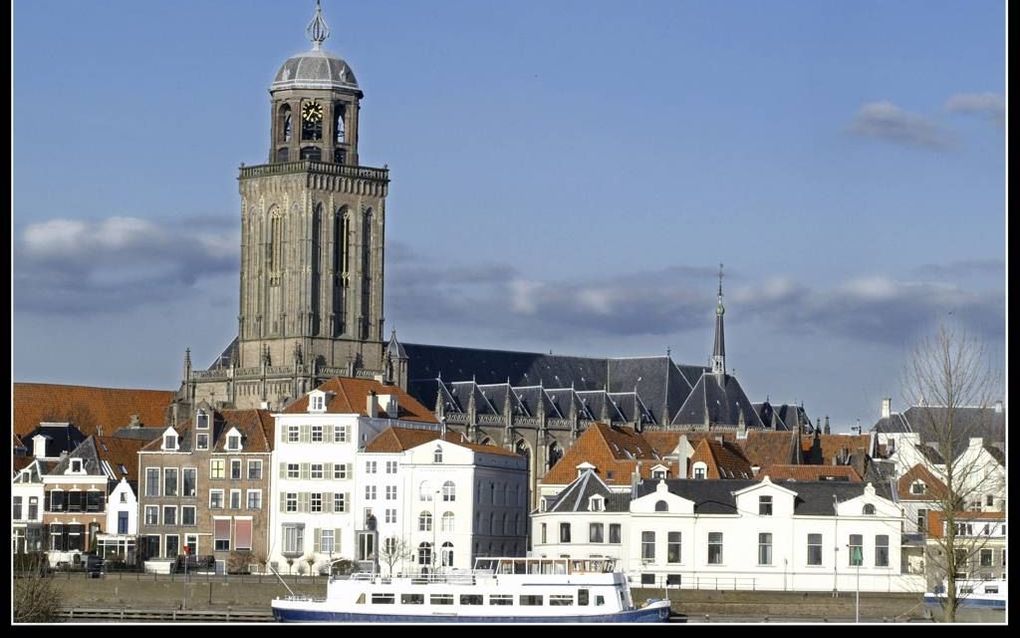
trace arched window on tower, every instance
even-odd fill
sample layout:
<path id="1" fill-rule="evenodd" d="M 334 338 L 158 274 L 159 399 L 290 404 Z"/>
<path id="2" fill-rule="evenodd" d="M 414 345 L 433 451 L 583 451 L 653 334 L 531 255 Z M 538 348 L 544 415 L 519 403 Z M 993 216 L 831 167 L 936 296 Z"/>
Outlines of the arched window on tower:
<path id="1" fill-rule="evenodd" d="M 289 148 L 283 147 L 278 149 L 277 154 L 277 161 L 281 163 L 288 162 L 289 160 Z"/>
<path id="2" fill-rule="evenodd" d="M 292 137 L 292 111 L 289 104 L 283 104 L 280 109 L 280 121 L 279 119 L 280 140 L 284 142 L 289 142 Z"/>
<path id="3" fill-rule="evenodd" d="M 272 273 L 278 272 L 281 266 L 282 221 L 282 218 L 278 209 L 273 209 L 270 214 L 269 235 L 267 245 L 267 270 Z"/>
<path id="4" fill-rule="evenodd" d="M 340 103 L 336 103 L 334 106 L 334 120 L 335 142 L 338 143 L 345 143 L 345 137 L 344 105 Z"/>
<path id="5" fill-rule="evenodd" d="M 301 149 L 300 154 L 300 159 L 302 160 L 321 161 L 321 154 L 322 152 L 320 148 L 316 146 L 306 146 Z"/>
<path id="6" fill-rule="evenodd" d="M 368 209 L 364 212 L 362 235 L 362 271 L 363 275 L 362 286 L 361 314 L 363 319 L 361 327 L 361 339 L 368 339 L 370 334 L 371 300 L 372 284 L 372 235 L 373 215 L 372 210 Z"/>

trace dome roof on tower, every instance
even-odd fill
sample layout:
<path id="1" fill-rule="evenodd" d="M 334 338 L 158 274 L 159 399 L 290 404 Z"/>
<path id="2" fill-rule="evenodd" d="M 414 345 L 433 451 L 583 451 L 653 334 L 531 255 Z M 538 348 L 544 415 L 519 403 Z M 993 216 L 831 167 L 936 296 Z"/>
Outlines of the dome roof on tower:
<path id="1" fill-rule="evenodd" d="M 359 90 L 354 73 L 344 60 L 322 49 L 316 49 L 294 56 L 285 61 L 277 73 L 270 89 L 272 91 L 287 89 L 336 89 Z"/>

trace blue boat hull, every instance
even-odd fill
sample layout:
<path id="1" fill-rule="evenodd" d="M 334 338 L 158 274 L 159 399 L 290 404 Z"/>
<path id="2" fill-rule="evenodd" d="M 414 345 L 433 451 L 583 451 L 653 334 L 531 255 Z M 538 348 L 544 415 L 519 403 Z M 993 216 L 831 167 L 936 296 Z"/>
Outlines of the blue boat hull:
<path id="1" fill-rule="evenodd" d="M 960 599 L 958 605 L 961 608 L 1005 609 L 1006 605 L 1006 601 L 1001 599 L 993 599 L 974 597 L 969 595 Z M 940 596 L 929 594 L 925 594 L 924 599 L 924 603 L 929 606 L 940 605 L 945 602 L 945 596 Z"/>
<path id="2" fill-rule="evenodd" d="M 591 623 L 637 623 L 668 622 L 670 611 L 669 606 L 645 608 L 605 615 L 586 615 L 547 617 L 525 616 L 478 616 L 428 615 L 366 614 L 310 609 L 294 609 L 273 607 L 273 614 L 277 621 L 286 622 L 403 623 Z"/>

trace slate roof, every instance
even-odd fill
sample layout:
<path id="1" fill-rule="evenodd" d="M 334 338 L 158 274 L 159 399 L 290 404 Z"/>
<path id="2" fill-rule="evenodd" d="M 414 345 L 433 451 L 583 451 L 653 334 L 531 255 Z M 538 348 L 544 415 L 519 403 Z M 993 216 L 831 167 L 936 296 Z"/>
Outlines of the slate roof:
<path id="1" fill-rule="evenodd" d="M 880 418 L 872 428 L 872 431 L 883 433 L 904 433 L 911 432 L 910 426 L 904 418 L 902 414 L 897 413 L 893 413 L 888 417 Z"/>
<path id="2" fill-rule="evenodd" d="M 554 497 L 547 497 L 547 512 L 590 512 L 591 496 L 601 495 L 604 499 L 605 512 L 624 512 L 629 510 L 630 493 L 613 493 L 593 470 L 587 470 L 573 482 Z"/>
<path id="3" fill-rule="evenodd" d="M 997 411 L 996 408 L 961 407 L 954 410 L 954 434 L 953 457 L 959 456 L 969 443 L 969 437 L 983 437 L 987 443 L 1005 442 L 1005 410 Z M 898 432 L 918 432 L 922 442 L 935 442 L 937 438 L 935 429 L 947 419 L 947 407 L 912 406 L 903 414 L 895 414 L 879 420 L 872 429 L 877 432 L 893 433 Z"/>
<path id="4" fill-rule="evenodd" d="M 342 377 L 334 377 L 319 385 L 316 389 L 329 393 L 326 408 L 326 413 L 345 413 L 366 415 L 367 399 L 371 391 L 379 395 L 397 395 L 398 414 L 390 415 L 381 410 L 377 413 L 379 418 L 386 418 L 433 423 L 437 422 L 431 411 L 397 386 L 389 385 L 373 380 Z M 282 411 L 291 414 L 308 412 L 308 394 L 305 394 Z"/>
<path id="5" fill-rule="evenodd" d="M 27 453 L 31 455 L 35 454 L 33 438 L 41 433 L 46 438 L 43 456 L 53 458 L 57 457 L 63 452 L 71 452 L 87 439 L 87 435 L 72 424 L 38 424 L 35 428 L 25 434 L 24 439 L 28 444 Z"/>
<path id="6" fill-rule="evenodd" d="M 984 448 L 998 463 L 1004 467 L 1006 466 L 1006 458 L 1003 450 L 995 445 L 992 445 L 985 443 Z"/>
<path id="7" fill-rule="evenodd" d="M 96 433 L 96 425 L 102 426 L 104 434 L 110 434 L 128 424 L 136 413 L 143 424 L 151 426 L 163 425 L 166 421 L 166 411 L 176 395 L 173 391 L 113 388 L 31 383 L 14 383 L 12 395 L 15 434 L 24 435 L 36 428 L 42 421 L 73 421 L 86 436 Z"/>
<path id="8" fill-rule="evenodd" d="M 82 466 L 86 474 L 95 476 L 100 475 L 105 475 L 101 462 L 100 456 L 95 441 L 95 437 L 90 436 L 74 449 L 56 463 L 51 472 L 53 474 L 62 475 L 69 469 L 71 459 L 81 459 L 83 462 Z"/>
<path id="9" fill-rule="evenodd" d="M 572 388 L 578 392 L 607 390 L 612 393 L 637 392 L 652 423 L 670 423 L 671 418 L 682 406 L 694 384 L 706 368 L 699 366 L 678 365 L 665 356 L 618 358 L 597 358 L 403 343 L 408 359 L 409 391 L 425 405 L 434 406 L 437 392 L 437 378 L 447 384 L 472 380 L 481 385 L 508 383 L 515 388 L 541 385 L 550 388 Z M 597 411 L 593 418 L 600 418 Z"/>
<path id="10" fill-rule="evenodd" d="M 476 452 L 503 456 L 520 457 L 516 453 L 497 446 L 471 443 L 461 434 L 449 430 L 441 437 L 440 430 L 408 428 L 391 426 L 385 429 L 365 446 L 365 452 L 374 453 L 395 453 L 405 451 L 434 440 L 440 439 L 456 445 L 470 449 Z"/>
<path id="11" fill-rule="evenodd" d="M 936 448 L 924 442 L 922 442 L 914 447 L 915 449 L 931 463 L 937 465 L 945 464 L 945 460 Z"/>
<path id="12" fill-rule="evenodd" d="M 730 427 L 737 427 L 742 414 L 745 427 L 763 429 L 762 422 L 735 377 L 727 374 L 704 373 L 700 378 L 680 410 L 673 419 L 672 424 L 686 426 L 720 425 Z"/>

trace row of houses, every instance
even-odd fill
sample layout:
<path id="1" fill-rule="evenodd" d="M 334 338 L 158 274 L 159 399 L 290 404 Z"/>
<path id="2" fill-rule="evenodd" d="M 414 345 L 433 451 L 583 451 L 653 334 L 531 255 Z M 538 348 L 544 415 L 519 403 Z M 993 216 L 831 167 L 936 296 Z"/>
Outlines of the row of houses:
<path id="1" fill-rule="evenodd" d="M 277 414 L 266 410 L 218 410 L 202 402 L 191 418 L 176 427 L 160 428 L 152 440 L 82 434 L 73 424 L 44 423 L 33 437 L 43 444 L 59 439 L 72 448 L 60 456 L 26 457 L 14 479 L 14 552 L 46 550 L 51 564 L 72 563 L 90 549 L 111 560 L 146 563 L 153 570 L 169 570 L 185 563 L 213 567 L 220 571 L 251 571 L 272 568 L 282 572 L 319 573 L 335 558 L 346 558 L 376 569 L 382 560 L 394 569 L 469 567 L 477 555 L 525 555 L 527 531 L 527 471 L 524 459 L 499 447 L 471 443 L 444 428 L 424 407 L 398 388 L 370 380 L 334 378 Z"/>

